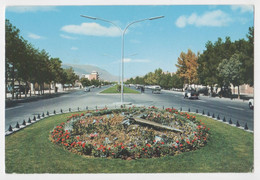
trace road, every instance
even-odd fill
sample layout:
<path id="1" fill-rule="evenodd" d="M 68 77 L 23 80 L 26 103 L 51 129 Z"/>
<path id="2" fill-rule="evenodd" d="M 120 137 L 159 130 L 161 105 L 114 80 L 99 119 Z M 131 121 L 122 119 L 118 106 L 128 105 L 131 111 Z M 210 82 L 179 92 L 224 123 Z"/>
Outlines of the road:
<path id="1" fill-rule="evenodd" d="M 219 115 L 222 120 L 225 117 L 228 122 L 231 119 L 234 124 L 238 121 L 242 127 L 247 123 L 249 129 L 253 131 L 254 127 L 253 116 L 254 112 L 248 108 L 248 104 L 247 101 L 232 100 L 223 98 L 215 98 L 202 96 L 197 100 L 184 99 L 182 93 L 170 91 L 162 91 L 161 94 L 152 94 L 151 90 L 147 90 L 142 94 L 124 94 L 124 101 L 137 105 L 154 106 L 162 108 L 172 107 L 178 109 L 182 108 L 183 111 L 188 111 L 195 112 L 198 108 L 199 114 L 204 110 L 205 114 L 210 113 L 211 116 L 214 112 L 215 118 Z M 74 110 L 78 110 L 76 109 L 85 110 L 87 106 L 90 109 L 109 107 L 119 107 L 116 102 L 120 102 L 120 94 L 116 95 L 99 94 L 99 92 L 108 87 L 103 87 L 101 88 L 94 88 L 89 92 L 85 92 L 82 90 L 78 90 L 56 97 L 31 102 L 19 103 L 15 106 L 5 109 L 5 129 L 7 130 L 10 125 L 14 127 L 17 122 L 21 124 L 24 119 L 27 123 L 29 117 L 32 119 L 34 115 L 36 115 L 48 112 L 53 113 L 53 111 L 60 112 L 61 108 L 64 112 L 70 109 Z"/>

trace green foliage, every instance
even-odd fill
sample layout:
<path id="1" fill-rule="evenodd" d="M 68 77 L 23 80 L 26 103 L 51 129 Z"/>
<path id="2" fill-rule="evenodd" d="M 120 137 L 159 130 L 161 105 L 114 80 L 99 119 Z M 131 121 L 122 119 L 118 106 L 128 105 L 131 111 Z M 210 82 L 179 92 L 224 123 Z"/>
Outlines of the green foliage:
<path id="1" fill-rule="evenodd" d="M 173 75 L 167 72 L 168 73 L 163 73 L 162 69 L 159 68 L 154 71 L 155 72 L 150 72 L 143 77 L 136 76 L 138 77 L 134 78 L 131 78 L 125 82 L 128 84 L 134 84 L 151 85 L 158 85 L 165 89 L 178 88 L 183 88 L 183 80 L 177 74 L 173 74 Z"/>
<path id="2" fill-rule="evenodd" d="M 78 77 L 75 74 L 72 69 L 65 70 L 61 68 L 61 60 L 58 58 L 51 58 L 50 56 L 44 49 L 42 50 L 37 49 L 27 41 L 20 35 L 20 30 L 11 24 L 9 20 L 5 20 L 5 29 L 6 37 L 5 35 L 6 43 L 6 57 L 5 61 L 6 71 L 6 86 L 8 81 L 12 80 L 12 88 L 14 85 L 14 81 L 24 81 L 27 85 L 31 83 L 40 85 L 41 89 L 43 89 L 44 83 L 48 84 L 52 83 L 73 84 Z M 14 94 L 14 92 L 11 93 Z"/>
<path id="3" fill-rule="evenodd" d="M 226 85 L 230 86 L 231 81 L 237 85 L 244 83 L 248 84 L 252 86 L 254 85 L 254 28 L 250 26 L 249 31 L 247 36 L 248 40 L 241 39 L 231 43 L 230 37 L 226 37 L 225 42 L 222 42 L 222 39 L 220 37 L 214 44 L 210 41 L 206 43 L 206 50 L 199 56 L 198 61 L 198 72 L 199 82 L 204 85 L 212 86 L 216 84 L 221 87 Z M 239 71 L 240 75 L 239 80 L 234 80 L 234 76 L 239 76 L 237 75 L 224 75 L 226 70 L 221 71 L 219 67 L 223 67 L 225 63 L 229 60 L 234 59 L 236 52 L 240 52 L 239 56 L 235 59 L 239 59 L 239 64 L 240 69 Z M 235 64 L 232 65 L 230 60 L 229 66 L 230 68 L 235 68 Z M 238 61 L 232 60 L 232 63 L 237 63 Z M 226 60 L 223 62 L 224 58 Z M 231 70 L 234 72 L 235 70 Z"/>
<path id="4" fill-rule="evenodd" d="M 225 59 L 219 64 L 218 68 L 217 68 L 219 72 L 219 76 L 223 78 L 225 84 L 223 85 L 229 85 L 230 83 L 234 85 L 235 86 L 241 85 L 243 82 L 242 74 L 241 70 L 242 68 L 242 64 L 240 60 L 241 58 L 241 54 L 237 53 L 233 54 L 230 59 Z"/>

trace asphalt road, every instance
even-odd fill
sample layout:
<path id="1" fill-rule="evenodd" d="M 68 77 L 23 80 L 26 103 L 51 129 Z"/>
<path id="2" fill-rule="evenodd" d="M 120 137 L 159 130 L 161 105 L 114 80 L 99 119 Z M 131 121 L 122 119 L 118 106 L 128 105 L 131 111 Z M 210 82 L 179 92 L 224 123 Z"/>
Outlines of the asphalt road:
<path id="1" fill-rule="evenodd" d="M 182 108 L 183 111 L 189 111 L 194 112 L 198 109 L 199 113 L 205 112 L 206 116 L 210 112 L 211 116 L 214 112 L 215 118 L 219 115 L 222 120 L 225 117 L 228 122 L 231 119 L 234 124 L 238 121 L 242 127 L 247 123 L 249 129 L 253 131 L 254 125 L 254 111 L 248 108 L 248 101 L 233 100 L 222 98 L 217 98 L 202 96 L 200 96 L 198 100 L 183 99 L 183 93 L 170 91 L 162 91 L 161 94 L 152 94 L 151 90 L 145 90 L 145 93 L 141 94 L 124 94 L 124 102 L 130 102 L 136 105 L 155 106 L 161 108 L 172 107 L 178 109 Z M 75 110 L 85 110 L 87 106 L 90 109 L 109 107 L 119 107 L 118 102 L 120 102 L 120 94 L 116 95 L 99 94 L 99 92 L 108 87 L 103 87 L 101 88 L 94 88 L 89 92 L 84 92 L 84 90 L 78 90 L 56 97 L 31 102 L 19 103 L 12 107 L 5 109 L 5 129 L 7 130 L 10 125 L 14 127 L 17 122 L 21 124 L 24 119 L 27 123 L 29 117 L 32 119 L 34 115 L 36 115 L 48 112 L 53 113 L 53 111 L 60 112 L 61 108 L 64 112 L 70 109 Z"/>

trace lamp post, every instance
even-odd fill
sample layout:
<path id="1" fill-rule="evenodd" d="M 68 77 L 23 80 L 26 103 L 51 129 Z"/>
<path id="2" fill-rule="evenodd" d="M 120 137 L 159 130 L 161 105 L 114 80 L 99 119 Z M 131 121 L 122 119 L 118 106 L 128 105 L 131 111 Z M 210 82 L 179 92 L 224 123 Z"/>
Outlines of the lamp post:
<path id="1" fill-rule="evenodd" d="M 122 72 L 121 77 L 121 103 L 122 105 L 124 101 L 123 88 L 124 90 L 123 84 L 124 86 L 123 82 L 124 78 L 124 38 L 126 30 L 132 25 L 136 23 L 142 22 L 148 20 L 154 20 L 159 19 L 164 17 L 165 16 L 160 16 L 148 18 L 143 19 L 134 21 L 128 24 L 124 29 L 123 31 L 118 25 L 117 25 L 111 21 L 105 19 L 94 17 L 83 15 L 80 16 L 82 17 L 94 20 L 98 20 L 110 23 L 119 29 L 121 33 L 122 43 L 121 60 L 121 74 Z"/>

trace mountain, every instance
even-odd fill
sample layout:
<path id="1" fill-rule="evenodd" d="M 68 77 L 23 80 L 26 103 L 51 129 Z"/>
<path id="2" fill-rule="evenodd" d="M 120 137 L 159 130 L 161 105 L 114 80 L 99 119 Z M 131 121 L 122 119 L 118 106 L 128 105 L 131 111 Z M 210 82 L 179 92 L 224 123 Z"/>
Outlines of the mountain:
<path id="1" fill-rule="evenodd" d="M 93 71 L 97 71 L 99 74 L 100 79 L 110 81 L 118 81 L 119 76 L 115 76 L 111 74 L 107 71 L 96 66 L 88 65 L 71 64 L 62 64 L 62 68 L 64 68 L 64 69 L 72 67 L 74 70 L 75 74 L 79 75 L 81 77 L 82 74 L 89 74 Z"/>

